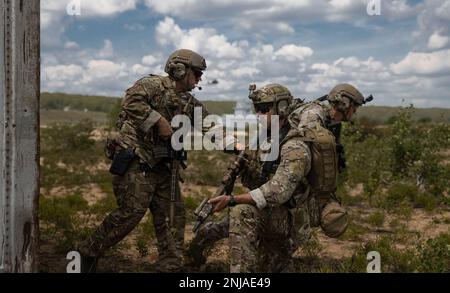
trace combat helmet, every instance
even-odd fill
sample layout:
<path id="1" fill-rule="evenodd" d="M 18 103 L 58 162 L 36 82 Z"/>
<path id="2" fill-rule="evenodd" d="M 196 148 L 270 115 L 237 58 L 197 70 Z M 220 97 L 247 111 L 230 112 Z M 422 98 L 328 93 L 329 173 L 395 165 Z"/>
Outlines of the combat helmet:
<path id="1" fill-rule="evenodd" d="M 339 84 L 332 89 L 328 95 L 327 100 L 332 104 L 336 104 L 339 111 L 344 111 L 350 107 L 352 101 L 355 105 L 360 106 L 372 100 L 372 96 L 369 96 L 366 100 L 359 90 L 355 87 L 349 84 L 343 83 L 344 84 Z"/>
<path id="2" fill-rule="evenodd" d="M 258 90 L 256 90 L 256 85 L 252 83 L 249 87 L 250 92 L 249 97 L 252 101 L 255 107 L 256 111 L 260 110 L 261 112 L 266 113 L 271 108 L 275 109 L 277 115 L 284 116 L 288 114 L 287 110 L 293 99 L 291 92 L 285 87 L 279 84 L 269 84 L 264 86 Z"/>
<path id="3" fill-rule="evenodd" d="M 206 70 L 207 67 L 205 59 L 199 54 L 191 50 L 187 49 L 179 49 L 172 53 L 167 60 L 165 67 L 165 72 L 177 80 L 183 79 L 186 73 L 189 67 L 201 76 L 202 71 Z"/>

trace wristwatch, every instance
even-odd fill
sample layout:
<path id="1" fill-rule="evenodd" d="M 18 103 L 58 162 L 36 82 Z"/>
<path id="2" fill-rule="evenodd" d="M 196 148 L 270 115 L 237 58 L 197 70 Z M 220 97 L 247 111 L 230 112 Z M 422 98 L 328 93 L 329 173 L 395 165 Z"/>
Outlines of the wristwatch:
<path id="1" fill-rule="evenodd" d="M 233 195 L 229 195 L 230 197 L 230 199 L 228 203 L 228 206 L 233 207 L 237 205 L 237 203 L 234 196 Z"/>

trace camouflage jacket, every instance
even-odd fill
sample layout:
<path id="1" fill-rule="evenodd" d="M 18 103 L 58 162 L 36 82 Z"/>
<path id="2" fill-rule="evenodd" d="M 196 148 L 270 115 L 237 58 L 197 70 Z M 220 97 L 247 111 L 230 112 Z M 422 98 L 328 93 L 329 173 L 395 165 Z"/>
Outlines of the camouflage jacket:
<path id="1" fill-rule="evenodd" d="M 168 148 L 171 143 L 162 141 L 159 137 L 156 129 L 153 127 L 162 116 L 170 122 L 175 115 L 180 114 L 187 115 L 190 119 L 193 126 L 194 122 L 194 107 L 202 107 L 202 119 L 209 114 L 204 105 L 187 92 L 177 94 L 175 91 L 175 82 L 168 76 L 165 77 L 153 75 L 149 75 L 139 80 L 130 88 L 126 92 L 122 105 L 122 110 L 116 125 L 119 130 L 118 142 L 122 148 L 132 147 L 142 162 L 146 163 L 151 167 L 155 166 L 160 160 L 155 154 L 155 149 L 163 147 Z M 204 133 L 208 129 L 202 129 Z"/>
<path id="2" fill-rule="evenodd" d="M 302 140 L 304 128 L 313 128 L 317 125 L 324 127 L 329 124 L 331 120 L 329 107 L 319 102 L 315 101 L 310 103 L 304 104 L 293 110 L 289 116 L 290 131 L 280 144 L 280 156 L 269 178 L 263 176 L 255 175 L 251 176 L 250 174 L 264 174 L 263 162 L 258 161 L 260 150 L 254 152 L 249 155 L 249 167 L 242 176 L 243 185 L 251 189 L 250 194 L 256 203 L 258 208 L 261 209 L 267 206 L 276 206 L 295 201 L 289 205 L 297 206 L 296 202 L 305 200 L 307 196 L 308 184 L 307 176 L 311 168 L 311 162 L 312 156 L 309 146 Z M 264 180 L 257 180 L 258 176 Z"/>
<path id="3" fill-rule="evenodd" d="M 330 114 L 330 110 L 329 106 L 324 104 L 317 101 L 312 101 L 314 102 L 307 103 L 299 107 L 291 112 L 288 119 L 291 126 L 300 130 L 303 128 L 314 128 L 314 126 L 319 125 L 323 127 L 327 127 L 330 123 L 331 119 Z"/>
<path id="4" fill-rule="evenodd" d="M 248 156 L 247 168 L 242 171 L 241 180 L 244 186 L 251 189 L 250 194 L 256 203 L 258 208 L 262 209 L 268 206 L 274 207 L 287 204 L 291 207 L 297 206 L 296 202 L 298 197 L 303 196 L 305 192 L 307 184 L 305 177 L 310 168 L 311 155 L 308 147 L 299 137 L 283 138 L 282 131 L 280 131 L 280 154 L 277 162 L 263 162 L 260 160 L 261 148 L 256 151 L 251 151 Z"/>

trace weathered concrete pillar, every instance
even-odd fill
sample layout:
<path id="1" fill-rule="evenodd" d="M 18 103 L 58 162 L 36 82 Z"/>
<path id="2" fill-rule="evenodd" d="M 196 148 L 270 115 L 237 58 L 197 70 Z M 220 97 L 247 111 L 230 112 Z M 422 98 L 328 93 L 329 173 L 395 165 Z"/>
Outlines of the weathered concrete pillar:
<path id="1" fill-rule="evenodd" d="M 39 106 L 40 84 L 40 0 L 0 0 L 0 171 L 0 272 L 36 272 L 38 268 L 37 256 L 38 244 L 38 209 L 39 187 Z"/>

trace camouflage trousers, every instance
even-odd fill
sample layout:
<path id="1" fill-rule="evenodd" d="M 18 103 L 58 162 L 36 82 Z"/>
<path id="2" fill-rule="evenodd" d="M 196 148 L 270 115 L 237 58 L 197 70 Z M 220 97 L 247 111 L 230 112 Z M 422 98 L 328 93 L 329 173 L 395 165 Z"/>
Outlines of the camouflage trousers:
<path id="1" fill-rule="evenodd" d="M 137 162 L 133 162 L 130 168 L 124 176 L 113 176 L 113 188 L 118 207 L 109 214 L 91 236 L 80 244 L 79 250 L 83 255 L 95 257 L 103 255 L 104 251 L 116 244 L 128 235 L 139 223 L 149 208 L 153 217 L 153 221 L 157 242 L 159 257 L 157 264 L 157 271 L 177 271 L 183 267 L 184 246 L 185 208 L 180 192 L 180 188 L 177 183 L 177 199 L 175 203 L 174 222 L 171 228 L 169 221 L 170 215 L 171 173 L 167 168 L 154 172 L 144 173 L 140 171 Z"/>
<path id="2" fill-rule="evenodd" d="M 232 209 L 229 215 L 217 222 L 209 222 L 201 226 L 191 244 L 191 248 L 196 251 L 190 253 L 193 255 L 198 254 L 202 255 L 211 248 L 218 240 L 230 237 L 230 254 L 231 272 L 288 272 L 292 270 L 292 255 L 299 246 L 309 240 L 310 234 L 310 216 L 306 206 L 290 210 L 283 206 L 271 209 L 267 208 L 261 211 L 250 205 L 238 205 Z M 230 216 L 232 219 L 230 224 Z"/>
<path id="3" fill-rule="evenodd" d="M 258 210 L 254 205 L 237 205 L 230 210 L 230 218 L 229 234 L 230 242 L 230 273 L 278 272 L 288 272 L 292 270 L 292 255 L 295 251 L 297 242 L 294 240 L 295 234 L 293 214 L 287 207 L 283 206 L 272 208 L 268 207 L 262 210 Z"/>
<path id="4" fill-rule="evenodd" d="M 229 237 L 229 217 L 228 215 L 218 221 L 214 222 L 208 222 L 201 226 L 200 227 L 192 241 L 190 243 L 189 247 L 188 254 L 192 259 L 194 265 L 198 266 L 206 262 L 206 260 L 209 250 L 213 247 L 215 243 L 221 240 Z"/>

